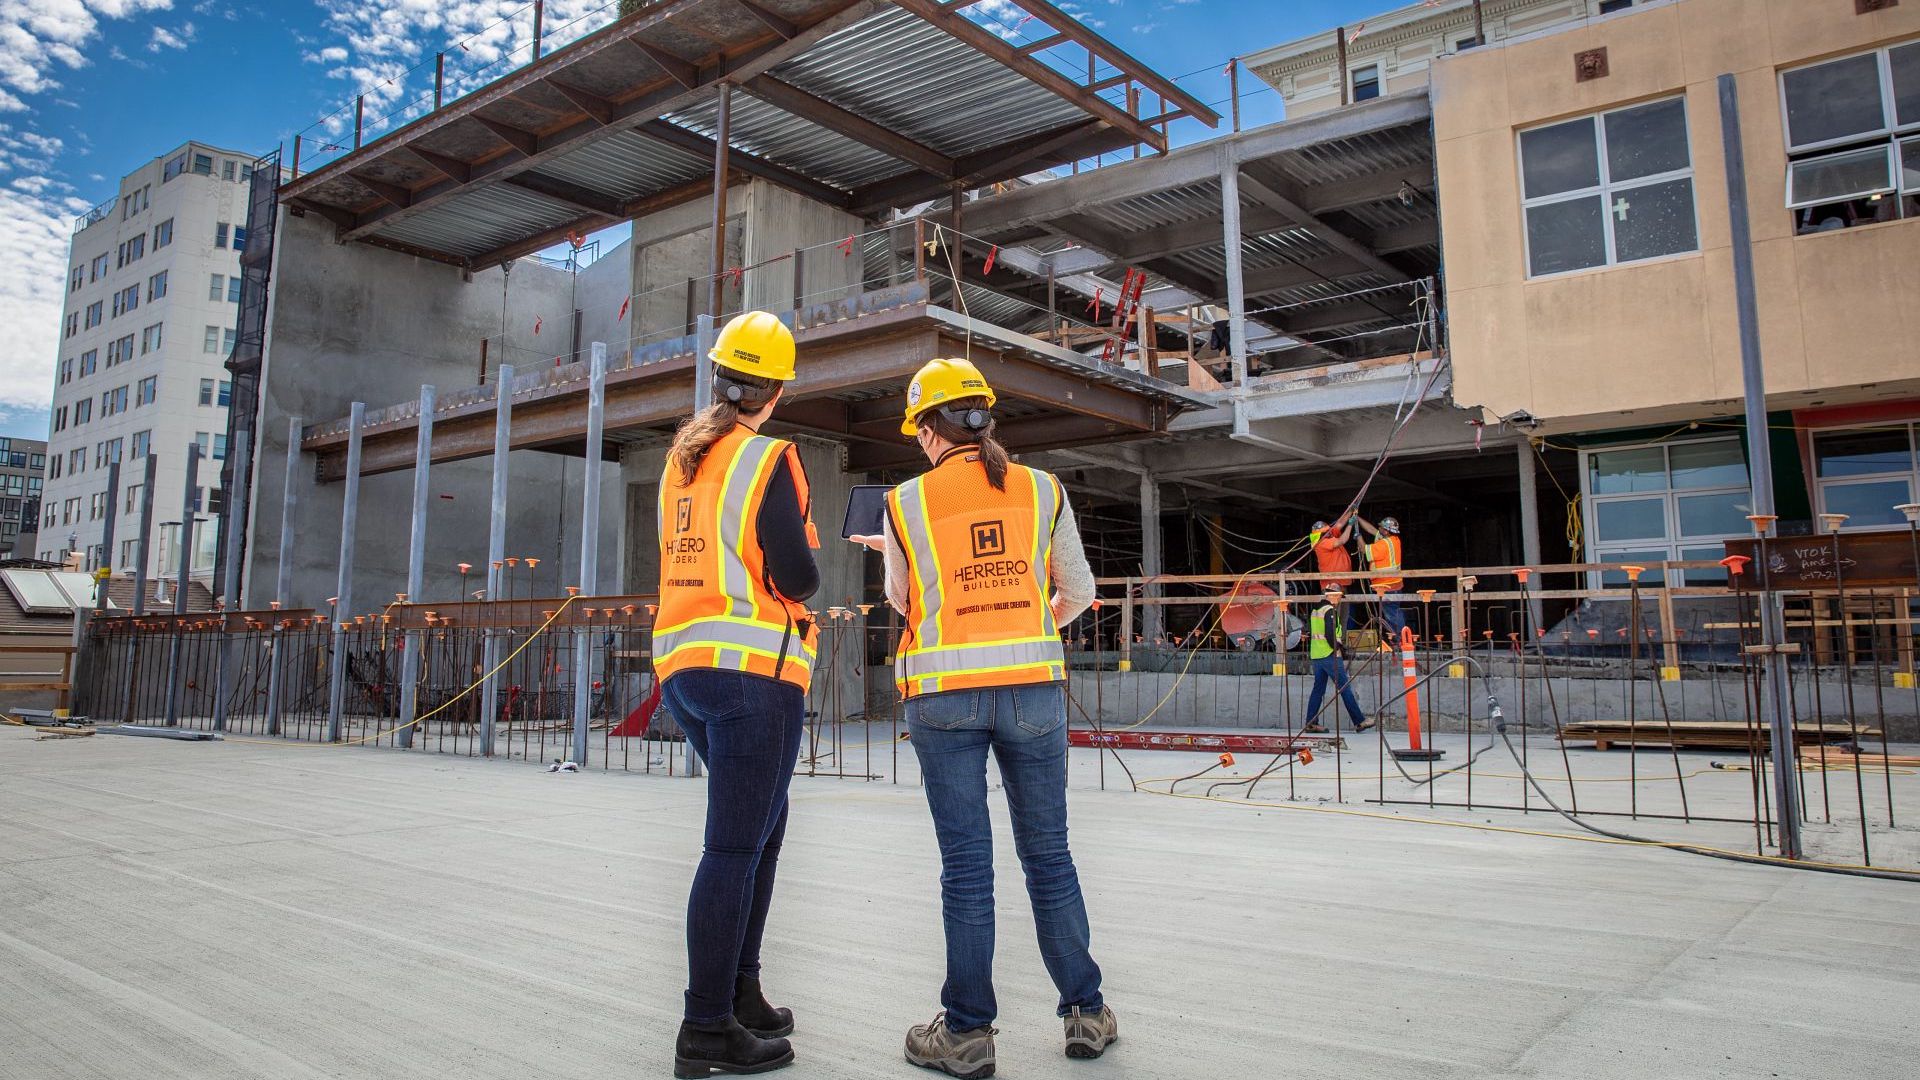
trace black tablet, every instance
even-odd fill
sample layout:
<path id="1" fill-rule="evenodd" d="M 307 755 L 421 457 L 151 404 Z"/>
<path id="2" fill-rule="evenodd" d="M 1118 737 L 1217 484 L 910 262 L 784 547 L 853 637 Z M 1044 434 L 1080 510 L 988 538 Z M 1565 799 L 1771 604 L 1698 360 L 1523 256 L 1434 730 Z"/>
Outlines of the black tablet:
<path id="1" fill-rule="evenodd" d="M 852 487 L 842 531 L 842 538 L 848 538 L 858 535 L 879 535 L 883 534 L 886 494 L 893 489 L 891 485 L 856 485 Z"/>

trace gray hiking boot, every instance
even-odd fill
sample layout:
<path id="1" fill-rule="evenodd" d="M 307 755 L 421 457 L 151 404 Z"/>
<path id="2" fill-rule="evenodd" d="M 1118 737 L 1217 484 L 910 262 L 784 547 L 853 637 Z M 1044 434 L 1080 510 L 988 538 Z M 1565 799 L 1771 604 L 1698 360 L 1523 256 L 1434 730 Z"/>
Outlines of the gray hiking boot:
<path id="1" fill-rule="evenodd" d="M 956 1032 L 949 1028 L 943 1011 L 927 1024 L 914 1026 L 909 1030 L 905 1044 L 905 1057 L 908 1062 L 921 1067 L 938 1070 L 963 1080 L 980 1080 L 994 1075 L 996 1064 L 993 1036 L 998 1032 L 990 1026 L 964 1032 Z"/>
<path id="2" fill-rule="evenodd" d="M 1088 1059 L 1100 1057 L 1108 1045 L 1119 1041 L 1117 1018 L 1111 1008 L 1103 1006 L 1096 1013 L 1086 1013 L 1078 1007 L 1072 1008 L 1064 1019 L 1065 1033 L 1065 1053 L 1069 1058 Z"/>

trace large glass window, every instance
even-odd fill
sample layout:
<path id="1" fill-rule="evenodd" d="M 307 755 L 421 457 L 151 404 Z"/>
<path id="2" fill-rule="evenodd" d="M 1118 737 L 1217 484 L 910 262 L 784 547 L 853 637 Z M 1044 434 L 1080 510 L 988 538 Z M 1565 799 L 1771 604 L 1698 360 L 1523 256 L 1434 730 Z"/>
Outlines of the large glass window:
<path id="1" fill-rule="evenodd" d="M 1795 68 L 1781 73 L 1780 86 L 1788 154 L 1787 201 L 1799 233 L 1821 232 L 1920 215 L 1920 40 Z"/>
<path id="2" fill-rule="evenodd" d="M 1814 466 L 1820 512 L 1846 514 L 1845 530 L 1905 525 L 1905 517 L 1894 507 L 1916 501 L 1916 492 L 1920 490 L 1920 468 L 1916 464 L 1914 423 L 1881 427 L 1816 433 L 1813 438 Z"/>
<path id="3" fill-rule="evenodd" d="M 1518 136 L 1529 275 L 1539 276 L 1698 250 L 1685 100 L 1671 98 L 1521 131 Z"/>
<path id="4" fill-rule="evenodd" d="M 1666 561 L 1718 560 L 1723 554 L 1722 541 L 1752 534 L 1745 516 L 1751 512 L 1747 470 L 1739 438 L 1726 437 L 1584 451 L 1583 489 L 1589 562 L 1651 565 Z M 1688 570 L 1672 584 L 1704 585 L 1724 582 L 1724 570 Z M 1599 587 L 1626 586 L 1625 574 L 1608 571 L 1597 574 Z M 1664 583 L 1664 575 L 1652 569 L 1640 579 L 1645 583 Z"/>

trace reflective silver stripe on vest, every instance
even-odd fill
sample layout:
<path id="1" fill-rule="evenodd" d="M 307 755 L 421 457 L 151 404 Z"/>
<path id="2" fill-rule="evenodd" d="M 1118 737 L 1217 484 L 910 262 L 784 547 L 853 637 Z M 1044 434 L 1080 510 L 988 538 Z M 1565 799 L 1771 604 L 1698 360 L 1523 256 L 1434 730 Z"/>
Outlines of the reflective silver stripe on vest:
<path id="1" fill-rule="evenodd" d="M 757 435 L 743 440 L 727 468 L 726 478 L 723 482 L 719 523 L 721 556 L 719 560 L 719 591 L 729 601 L 729 613 L 739 618 L 750 618 L 755 614 L 752 596 L 753 586 L 740 553 L 748 514 L 758 510 L 750 505 L 756 475 L 770 455 L 779 452 L 780 444 L 777 440 Z"/>
<path id="2" fill-rule="evenodd" d="M 1059 491 L 1052 475 L 1020 465 L 1026 471 L 1034 489 L 1035 520 L 1033 557 L 1030 564 L 1038 580 L 1044 629 L 1050 635 L 1058 632 L 1047 593 L 1051 578 L 1050 564 L 1052 529 L 1058 506 Z"/>
<path id="3" fill-rule="evenodd" d="M 899 538 L 908 559 L 914 587 L 922 608 L 919 621 L 914 630 L 915 648 L 931 648 L 940 645 L 939 616 L 944 607 L 944 583 L 932 537 L 925 501 L 924 476 L 899 485 L 897 501 L 901 526 L 907 534 Z"/>
<path id="4" fill-rule="evenodd" d="M 798 659 L 810 667 L 815 654 L 796 629 L 790 639 L 783 628 L 718 618 L 696 620 L 667 631 L 656 631 L 652 638 L 655 657 L 663 657 L 685 647 L 712 647 L 718 649 L 750 650 L 777 657 L 785 641 L 790 661 Z M 744 667 L 746 658 L 742 656 L 735 666 Z"/>
<path id="5" fill-rule="evenodd" d="M 933 652 L 916 652 L 901 656 L 902 678 L 915 679 L 990 670 L 999 670 L 1043 664 L 1064 665 L 1064 651 L 1059 639 L 1050 639 L 1043 641 L 1035 641 L 958 646 Z"/>

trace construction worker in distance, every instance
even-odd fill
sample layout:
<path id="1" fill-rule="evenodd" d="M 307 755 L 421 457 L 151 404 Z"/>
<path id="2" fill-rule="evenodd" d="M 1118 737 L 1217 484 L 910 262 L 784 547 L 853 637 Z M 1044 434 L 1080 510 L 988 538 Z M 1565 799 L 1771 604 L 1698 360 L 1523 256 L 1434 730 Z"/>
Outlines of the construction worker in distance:
<path id="1" fill-rule="evenodd" d="M 1319 712 L 1328 683 L 1332 683 L 1356 733 L 1368 730 L 1375 725 L 1366 718 L 1355 697 L 1344 664 L 1346 649 L 1344 638 L 1346 621 L 1342 611 L 1343 590 L 1338 584 L 1323 584 L 1322 603 L 1311 612 L 1308 621 L 1308 646 L 1313 675 L 1313 683 L 1306 709 L 1307 720 L 1302 729 L 1306 733 L 1326 733 L 1329 729 L 1319 721 Z"/>
<path id="2" fill-rule="evenodd" d="M 1353 561 L 1347 545 L 1353 534 L 1352 511 L 1347 511 L 1331 524 L 1323 519 L 1314 521 L 1309 537 L 1318 570 L 1322 575 L 1321 586 L 1335 585 L 1343 590 L 1352 587 L 1354 578 L 1339 575 L 1353 572 Z M 1351 610 L 1343 610 L 1346 618 L 1352 619 Z"/>
<path id="3" fill-rule="evenodd" d="M 794 444 L 758 434 L 796 373 L 792 333 L 773 314 L 750 310 L 725 324 L 708 355 L 715 365 L 712 404 L 679 425 L 659 484 L 658 533 L 662 545 L 659 602 L 653 637 L 654 666 L 664 704 L 710 772 L 704 850 L 692 886 L 687 917 L 689 984 L 674 1054 L 677 1078 L 769 1071 L 792 1062 L 792 1013 L 769 1005 L 760 988 L 760 949 L 788 815 L 788 793 L 804 726 L 804 704 L 816 655 L 817 628 L 803 604 L 819 587 L 808 481 Z"/>
<path id="4" fill-rule="evenodd" d="M 1384 516 L 1377 526 L 1355 513 L 1355 520 L 1372 539 L 1367 548 L 1369 569 L 1378 572 L 1399 571 L 1402 567 L 1402 546 L 1399 523 L 1393 516 Z M 1389 640 L 1397 645 L 1406 620 L 1399 603 L 1383 594 L 1379 600 L 1379 616 L 1388 633 Z M 1369 584 L 1374 587 L 1384 586 L 1387 593 L 1400 592 L 1405 582 L 1400 576 L 1372 578 Z"/>
<path id="5" fill-rule="evenodd" d="M 1100 970 L 1090 955 L 1090 925 L 1067 840 L 1066 791 L 1068 756 L 1064 652 L 1059 629 L 1090 607 L 1094 581 L 1062 485 L 1049 473 L 1011 462 L 995 435 L 994 392 L 971 361 L 939 358 L 923 366 L 910 383 L 902 432 L 915 440 L 931 464 L 929 471 L 889 492 L 883 535 L 853 538 L 885 553 L 888 601 L 906 617 L 895 671 L 939 844 L 947 964 L 941 1014 L 909 1031 L 904 1052 L 908 1062 L 968 1080 L 994 1074 L 996 1001 L 991 974 L 994 945 L 993 868 L 985 770 L 989 749 L 998 763 L 1046 967 L 1058 991 L 1067 1057 L 1095 1058 L 1119 1036 L 1113 1011 L 1102 1002 Z"/>

